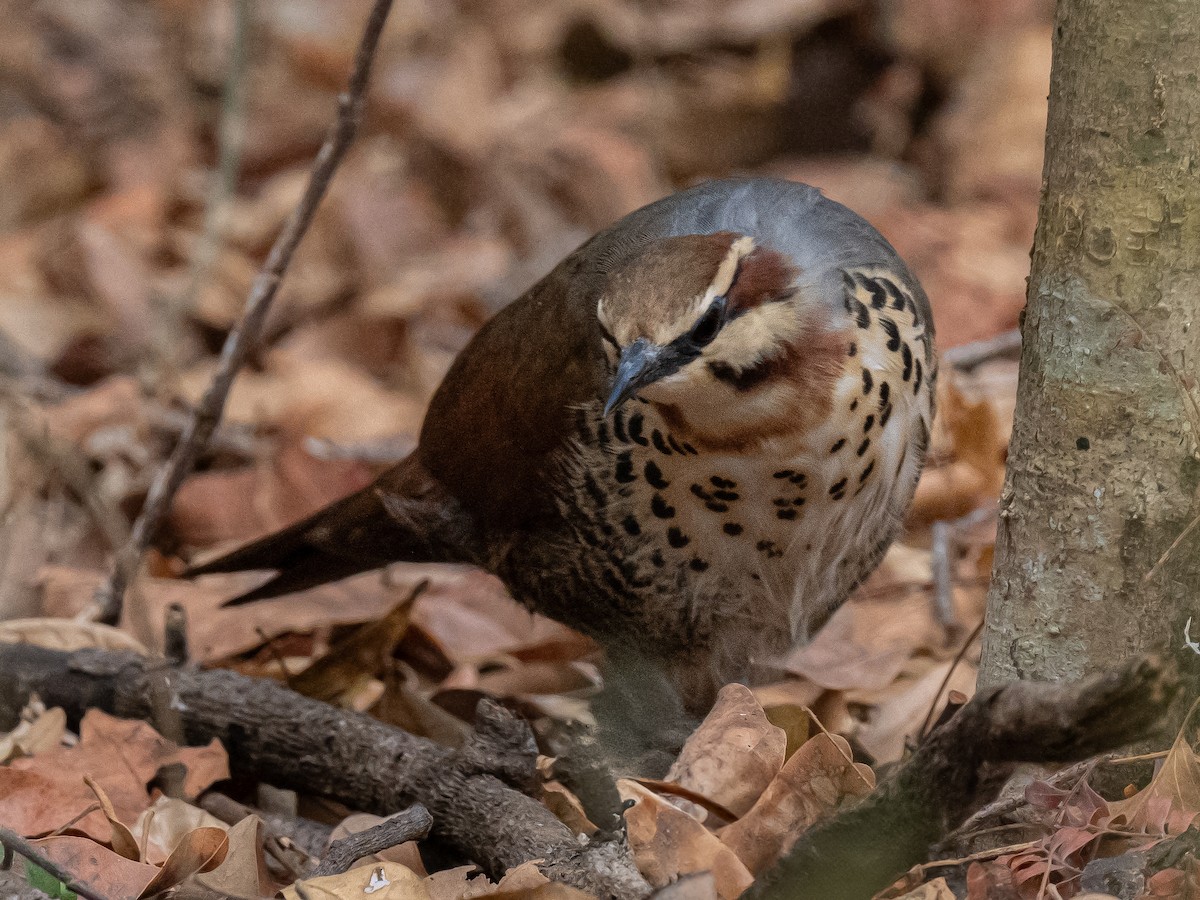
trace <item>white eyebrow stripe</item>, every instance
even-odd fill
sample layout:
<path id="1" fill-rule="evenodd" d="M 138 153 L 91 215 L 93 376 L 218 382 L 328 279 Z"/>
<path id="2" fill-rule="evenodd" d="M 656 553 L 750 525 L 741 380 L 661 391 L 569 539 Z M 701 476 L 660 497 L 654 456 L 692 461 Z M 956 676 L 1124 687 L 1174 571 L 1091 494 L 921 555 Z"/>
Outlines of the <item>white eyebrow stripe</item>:
<path id="1" fill-rule="evenodd" d="M 741 236 L 732 243 L 726 255 L 718 267 L 713 279 L 703 296 L 699 299 L 695 312 L 696 317 L 703 313 L 717 297 L 724 296 L 732 286 L 741 259 L 750 254 L 755 246 L 753 238 L 749 236 Z"/>

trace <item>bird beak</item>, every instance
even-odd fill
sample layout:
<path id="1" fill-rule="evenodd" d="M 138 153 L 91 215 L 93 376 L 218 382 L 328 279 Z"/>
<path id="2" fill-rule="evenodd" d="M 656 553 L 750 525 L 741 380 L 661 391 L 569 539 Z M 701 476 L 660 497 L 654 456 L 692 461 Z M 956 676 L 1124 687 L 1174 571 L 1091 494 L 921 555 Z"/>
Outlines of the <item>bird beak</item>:
<path id="1" fill-rule="evenodd" d="M 638 338 L 625 348 L 621 354 L 604 413 L 606 417 L 642 388 L 668 373 L 663 365 L 663 348 L 643 338 Z"/>

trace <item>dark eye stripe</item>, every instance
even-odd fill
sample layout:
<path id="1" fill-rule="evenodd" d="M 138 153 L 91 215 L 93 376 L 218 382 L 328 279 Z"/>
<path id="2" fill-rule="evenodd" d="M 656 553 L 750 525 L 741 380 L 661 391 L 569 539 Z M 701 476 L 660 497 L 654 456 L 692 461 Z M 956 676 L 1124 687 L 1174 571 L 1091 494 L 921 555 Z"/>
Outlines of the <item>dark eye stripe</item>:
<path id="1" fill-rule="evenodd" d="M 599 329 L 604 340 L 608 342 L 615 349 L 619 352 L 622 350 L 621 346 L 617 340 L 602 324 L 597 322 Z"/>

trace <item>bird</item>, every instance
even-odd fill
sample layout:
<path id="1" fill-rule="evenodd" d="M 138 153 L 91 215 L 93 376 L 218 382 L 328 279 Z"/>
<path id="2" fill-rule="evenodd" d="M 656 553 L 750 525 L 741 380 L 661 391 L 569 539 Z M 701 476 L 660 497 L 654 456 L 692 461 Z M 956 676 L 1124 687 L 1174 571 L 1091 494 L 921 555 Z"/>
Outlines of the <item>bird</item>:
<path id="1" fill-rule="evenodd" d="M 291 526 L 187 571 L 187 575 L 270 569 L 274 577 L 230 602 L 236 604 L 280 596 L 401 561 L 473 564 L 497 576 L 521 604 L 591 636 L 611 652 L 638 655 L 671 685 L 686 708 L 702 715 L 724 683 L 762 681 L 789 649 L 806 641 L 877 565 L 898 532 L 923 465 L 934 414 L 934 324 L 927 295 L 892 246 L 865 220 L 808 184 L 753 176 L 705 182 L 647 205 L 590 238 L 484 325 L 456 358 L 430 403 L 415 450 L 365 488 Z"/>

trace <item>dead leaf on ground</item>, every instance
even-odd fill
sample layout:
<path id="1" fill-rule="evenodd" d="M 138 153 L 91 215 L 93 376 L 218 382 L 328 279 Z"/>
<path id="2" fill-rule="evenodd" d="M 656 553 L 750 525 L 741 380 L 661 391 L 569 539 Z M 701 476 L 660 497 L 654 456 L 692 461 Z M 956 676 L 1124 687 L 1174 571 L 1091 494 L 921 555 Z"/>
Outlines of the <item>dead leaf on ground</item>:
<path id="1" fill-rule="evenodd" d="M 753 877 L 733 851 L 695 819 L 669 802 L 633 781 L 620 779 L 617 784 L 622 800 L 635 802 L 625 813 L 628 840 L 640 871 L 654 887 L 663 887 L 681 875 L 695 872 L 712 871 L 718 894 L 723 900 L 735 899 L 752 883 Z"/>
<path id="2" fill-rule="evenodd" d="M 837 808 L 844 800 L 868 794 L 875 786 L 874 774 L 868 766 L 853 762 L 849 744 L 839 736 L 822 733 L 813 737 L 790 758 L 750 811 L 720 832 L 721 842 L 731 848 L 752 872 L 761 872 L 784 854 L 808 827 Z"/>
<path id="3" fill-rule="evenodd" d="M 784 765 L 787 737 L 782 729 L 772 724 L 749 688 L 739 684 L 731 684 L 722 688 L 712 709 L 686 743 L 665 778 L 704 796 L 739 816 L 748 811 Z"/>
<path id="4" fill-rule="evenodd" d="M 41 617 L 40 618 L 18 619 L 0 622 L 0 642 L 30 644 L 47 649 L 69 652 L 91 648 L 114 651 L 130 651 L 143 656 L 150 656 L 149 650 L 124 630 L 98 623 L 59 618 Z"/>
<path id="5" fill-rule="evenodd" d="M 73 748 L 55 748 L 31 758 L 19 759 L 0 769 L 0 818 L 20 833 L 33 836 L 46 834 L 60 827 L 96 803 L 96 797 L 83 778 L 90 777 L 111 801 L 112 815 L 121 822 L 134 822 L 151 801 L 145 788 L 162 766 L 179 762 L 188 770 L 183 785 L 184 796 L 194 797 L 216 781 L 229 777 L 228 759 L 216 739 L 205 748 L 179 748 L 144 722 L 118 719 L 94 709 L 87 712 L 80 725 L 80 742 Z M 75 823 L 73 827 L 100 841 L 110 841 L 111 829 L 102 812 L 96 811 Z"/>
<path id="6" fill-rule="evenodd" d="M 64 709 L 56 708 L 35 710 L 28 706 L 22 712 L 21 721 L 12 731 L 0 738 L 0 765 L 18 756 L 30 757 L 62 745 L 66 730 L 67 719 Z M 30 706 L 41 706 L 40 703 Z"/>
<path id="7" fill-rule="evenodd" d="M 378 862 L 368 866 L 355 867 L 344 873 L 302 880 L 283 889 L 282 894 L 285 900 L 301 900 L 300 889 L 304 891 L 303 897 L 309 900 L 362 900 L 363 896 L 374 900 L 429 900 L 430 894 L 421 877 L 403 865 L 391 862 Z"/>
<path id="8" fill-rule="evenodd" d="M 193 875 L 189 880 L 194 881 L 202 887 L 226 896 L 239 897 L 254 897 L 271 896 L 275 893 L 276 887 L 267 870 L 263 855 L 262 822 L 257 816 L 251 815 L 230 827 L 227 833 L 228 849 L 222 862 L 212 870 Z"/>
<path id="9" fill-rule="evenodd" d="M 956 896 L 949 886 L 944 878 L 936 878 L 907 893 L 895 898 L 895 900 L 956 900 Z"/>

